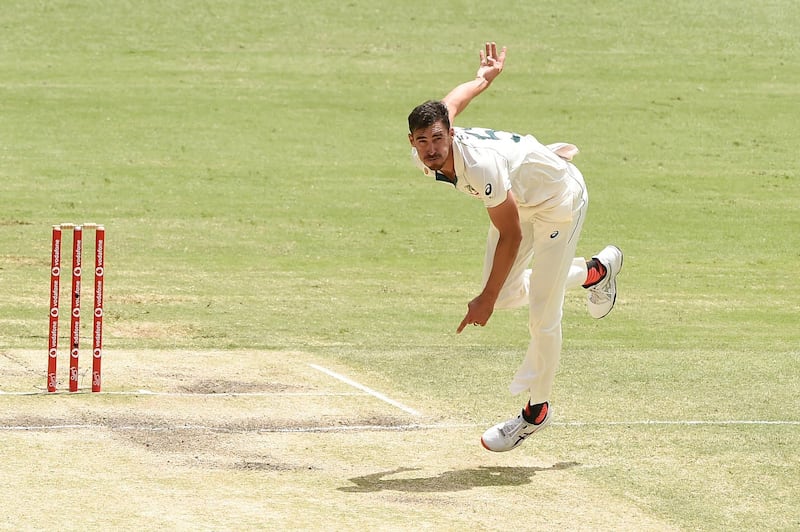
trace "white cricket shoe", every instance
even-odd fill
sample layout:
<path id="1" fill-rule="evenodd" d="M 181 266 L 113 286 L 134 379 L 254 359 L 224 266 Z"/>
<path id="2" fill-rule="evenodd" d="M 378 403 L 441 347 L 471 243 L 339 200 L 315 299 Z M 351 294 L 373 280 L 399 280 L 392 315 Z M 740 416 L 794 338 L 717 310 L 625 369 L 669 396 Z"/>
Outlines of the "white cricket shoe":
<path id="1" fill-rule="evenodd" d="M 546 403 L 546 411 L 544 419 L 538 424 L 528 423 L 524 418 L 521 413 L 515 418 L 505 422 L 495 425 L 487 430 L 483 435 L 481 439 L 481 443 L 483 447 L 490 451 L 499 452 L 509 451 L 515 448 L 529 436 L 542 429 L 549 424 L 551 417 L 552 409 L 548 403 Z"/>
<path id="2" fill-rule="evenodd" d="M 606 269 L 606 274 L 604 278 L 596 284 L 588 288 L 588 308 L 590 315 L 594 318 L 599 319 L 605 316 L 613 309 L 617 295 L 616 282 L 616 278 L 622 268 L 623 260 L 623 254 L 621 250 L 615 246 L 609 245 L 592 258 L 599 260 Z"/>

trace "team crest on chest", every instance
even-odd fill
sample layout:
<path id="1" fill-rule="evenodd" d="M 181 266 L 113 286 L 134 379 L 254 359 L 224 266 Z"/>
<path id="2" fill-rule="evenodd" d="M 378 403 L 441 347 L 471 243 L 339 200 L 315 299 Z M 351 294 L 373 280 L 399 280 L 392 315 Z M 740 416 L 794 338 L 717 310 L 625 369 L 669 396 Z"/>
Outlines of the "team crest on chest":
<path id="1" fill-rule="evenodd" d="M 476 196 L 480 196 L 480 192 L 475 189 L 469 184 L 467 183 L 465 188 L 469 194 Z"/>

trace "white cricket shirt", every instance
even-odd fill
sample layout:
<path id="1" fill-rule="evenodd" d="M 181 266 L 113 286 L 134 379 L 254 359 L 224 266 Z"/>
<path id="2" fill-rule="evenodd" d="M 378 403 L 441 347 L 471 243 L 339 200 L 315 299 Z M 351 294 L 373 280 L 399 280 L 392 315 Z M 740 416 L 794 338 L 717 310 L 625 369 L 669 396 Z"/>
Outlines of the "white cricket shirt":
<path id="1" fill-rule="evenodd" d="M 456 177 L 455 189 L 482 200 L 487 208 L 498 206 L 506 199 L 508 190 L 512 190 L 519 207 L 546 207 L 550 204 L 559 204 L 569 189 L 568 163 L 531 135 L 524 135 L 482 128 L 456 128 L 452 147 Z M 429 168 L 419 159 L 416 149 L 412 147 L 412 158 L 415 165 L 426 174 L 439 180 L 451 183 L 444 175 Z"/>

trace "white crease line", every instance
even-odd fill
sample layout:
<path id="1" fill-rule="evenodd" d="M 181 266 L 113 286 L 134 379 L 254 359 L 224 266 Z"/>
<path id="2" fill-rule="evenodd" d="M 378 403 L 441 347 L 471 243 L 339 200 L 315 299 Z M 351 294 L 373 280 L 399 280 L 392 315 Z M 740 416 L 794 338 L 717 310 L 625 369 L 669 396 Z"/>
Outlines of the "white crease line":
<path id="1" fill-rule="evenodd" d="M 84 395 L 99 396 L 110 395 L 133 396 L 154 396 L 177 397 L 265 397 L 284 396 L 288 397 L 297 396 L 301 397 L 310 396 L 361 396 L 368 395 L 367 393 L 351 392 L 231 392 L 209 393 L 175 392 L 159 392 L 143 390 L 127 391 L 91 392 L 88 390 L 81 390 L 77 392 L 69 392 L 65 391 L 55 392 L 38 391 L 36 392 L 5 392 L 0 389 L 0 396 L 42 396 L 65 395 Z"/>
<path id="2" fill-rule="evenodd" d="M 107 428 L 98 425 L 76 424 L 69 425 L 34 425 L 26 426 L 22 425 L 16 426 L 0 426 L 0 430 L 5 431 L 37 431 L 60 430 L 79 430 Z"/>
<path id="3" fill-rule="evenodd" d="M 257 428 L 237 428 L 191 424 L 165 425 L 129 425 L 119 426 L 94 424 L 32 425 L 0 426 L 0 431 L 98 430 L 156 432 L 177 431 L 199 431 L 225 433 L 321 433 L 343 432 L 439 430 L 484 427 L 489 423 L 449 424 L 436 424 L 376 425 L 322 426 Z M 743 425 L 769 425 L 800 426 L 800 421 L 727 420 L 729 421 L 642 421 L 620 422 L 553 422 L 552 426 L 580 427 L 585 426 L 653 425 L 671 425 L 675 426 L 696 425 L 715 425 L 720 426 Z"/>
<path id="4" fill-rule="evenodd" d="M 309 363 L 308 365 L 313 368 L 358 389 L 363 391 L 385 402 L 410 414 L 418 417 L 422 415 L 421 413 L 392 399 L 357 382 L 349 378 L 318 365 Z"/>
<path id="5" fill-rule="evenodd" d="M 300 397 L 313 396 L 363 396 L 368 394 L 353 392 L 221 392 L 217 393 L 213 392 L 204 393 L 182 392 L 157 392 L 146 390 L 139 390 L 135 391 L 101 392 L 110 395 L 126 395 L 149 396 L 186 397 L 267 397 L 282 396 L 289 397 L 296 396 Z"/>
<path id="6" fill-rule="evenodd" d="M 388 431 L 403 431 L 441 429 L 468 428 L 477 426 L 473 424 L 427 424 L 389 425 L 366 425 L 332 426 L 288 427 L 264 428 L 234 428 L 189 424 L 183 424 L 168 426 L 127 425 L 121 426 L 90 424 L 64 424 L 62 425 L 36 425 L 0 426 L 0 431 L 92 430 L 105 429 L 113 431 L 139 431 L 146 432 L 185 431 L 201 431 L 227 433 L 295 433 L 328 432 Z"/>
<path id="7" fill-rule="evenodd" d="M 258 429 L 258 432 L 285 433 L 308 432 L 382 431 L 440 430 L 445 429 L 472 428 L 490 426 L 491 422 L 487 423 L 451 424 L 421 424 L 391 425 L 387 426 L 379 425 L 342 426 L 324 427 L 291 427 L 268 429 Z M 608 426 L 631 425 L 791 425 L 800 426 L 800 421 L 771 421 L 745 420 L 739 421 L 731 420 L 729 421 L 645 421 L 623 422 L 552 422 L 550 426 Z"/>
<path id="8" fill-rule="evenodd" d="M 613 426 L 636 425 L 679 425 L 683 426 L 698 425 L 800 425 L 800 421 L 780 420 L 720 420 L 716 421 L 696 420 L 665 420 L 661 421 L 655 420 L 641 420 L 637 421 L 624 421 L 568 422 L 555 422 L 551 425 L 572 426 L 580 427 L 583 426 Z"/>

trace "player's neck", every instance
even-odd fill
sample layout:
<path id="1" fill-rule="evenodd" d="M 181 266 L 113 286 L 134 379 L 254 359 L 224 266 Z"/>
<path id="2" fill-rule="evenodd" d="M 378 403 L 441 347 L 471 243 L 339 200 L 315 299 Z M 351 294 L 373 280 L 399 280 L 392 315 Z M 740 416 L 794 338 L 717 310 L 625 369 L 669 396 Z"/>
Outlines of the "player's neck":
<path id="1" fill-rule="evenodd" d="M 451 150 L 444 165 L 439 171 L 443 175 L 454 184 L 456 181 L 456 174 L 454 164 L 454 159 L 452 149 Z"/>

